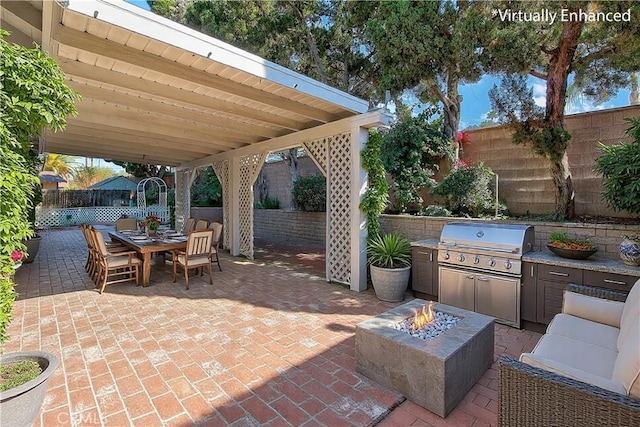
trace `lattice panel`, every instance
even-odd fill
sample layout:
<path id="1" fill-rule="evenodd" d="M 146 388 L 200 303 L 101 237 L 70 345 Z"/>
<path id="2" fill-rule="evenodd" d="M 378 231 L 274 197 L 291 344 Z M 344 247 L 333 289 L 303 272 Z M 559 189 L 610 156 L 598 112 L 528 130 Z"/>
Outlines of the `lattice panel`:
<path id="1" fill-rule="evenodd" d="M 230 248 L 230 244 L 229 209 L 230 204 L 229 199 L 229 160 L 222 160 L 224 161 L 217 162 L 213 164 L 213 168 L 220 183 L 222 189 L 223 211 L 223 242 L 224 248 Z"/>
<path id="2" fill-rule="evenodd" d="M 103 223 L 114 223 L 124 215 L 134 218 L 141 219 L 145 216 L 139 208 L 135 207 L 90 207 L 68 208 L 42 208 L 38 207 L 36 210 L 36 226 L 41 227 L 50 227 L 71 226 L 78 225 L 82 223 L 92 224 Z M 150 214 L 154 214 L 160 217 L 168 216 L 168 208 L 159 206 L 149 206 L 146 211 Z"/>
<path id="3" fill-rule="evenodd" d="M 253 185 L 258 173 L 264 162 L 266 154 L 253 154 L 241 158 L 239 166 L 240 177 L 239 190 L 239 227 L 240 233 L 239 238 L 240 242 L 239 249 L 239 253 L 253 260 L 253 206 L 254 202 L 253 193 Z"/>
<path id="4" fill-rule="evenodd" d="M 350 141 L 350 133 L 332 136 L 328 142 L 328 173 L 327 177 L 328 195 L 327 205 L 328 211 L 328 236 L 327 259 L 329 279 L 347 284 L 351 283 L 351 205 L 352 165 Z"/>
<path id="5" fill-rule="evenodd" d="M 186 222 L 186 219 L 190 217 L 190 204 L 191 170 L 180 170 L 176 172 L 176 183 L 175 216 L 175 228 L 178 230 L 182 230 Z"/>
<path id="6" fill-rule="evenodd" d="M 324 138 L 316 140 L 304 142 L 303 145 L 309 155 L 314 161 L 325 177 L 327 176 L 327 162 L 328 152 L 329 138 Z"/>

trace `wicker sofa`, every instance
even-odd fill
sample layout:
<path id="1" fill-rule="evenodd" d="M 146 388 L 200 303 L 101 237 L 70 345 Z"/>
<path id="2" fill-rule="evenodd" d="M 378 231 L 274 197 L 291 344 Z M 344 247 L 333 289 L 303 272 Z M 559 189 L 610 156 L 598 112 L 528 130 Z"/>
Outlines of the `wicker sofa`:
<path id="1" fill-rule="evenodd" d="M 640 279 L 628 294 L 605 289 L 571 284 L 564 292 L 562 313 L 555 316 L 545 333 L 531 353 L 523 353 L 519 360 L 502 356 L 499 362 L 499 404 L 498 425 L 503 426 L 640 426 Z"/>

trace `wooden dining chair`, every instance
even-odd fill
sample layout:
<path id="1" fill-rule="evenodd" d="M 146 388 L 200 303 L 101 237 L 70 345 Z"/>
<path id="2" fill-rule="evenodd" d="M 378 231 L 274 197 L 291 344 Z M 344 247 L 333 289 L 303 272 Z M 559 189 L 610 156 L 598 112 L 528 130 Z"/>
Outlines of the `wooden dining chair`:
<path id="1" fill-rule="evenodd" d="M 140 261 L 137 257 L 135 251 L 109 252 L 104 241 L 102 234 L 94 228 L 91 228 L 97 261 L 97 278 L 96 282 L 99 288 L 99 292 L 103 294 L 106 285 L 136 280 L 136 284 L 139 285 L 139 271 Z"/>
<path id="2" fill-rule="evenodd" d="M 206 229 L 202 230 L 195 230 L 188 234 L 186 250 L 174 250 L 172 255 L 173 261 L 173 282 L 175 283 L 177 279 L 178 266 L 184 270 L 185 284 L 185 289 L 189 290 L 189 283 L 188 270 L 202 267 L 201 275 L 203 274 L 205 265 L 209 268 L 210 284 L 213 284 L 212 277 L 212 270 L 211 255 L 214 231 L 211 229 Z"/>
<path id="3" fill-rule="evenodd" d="M 219 267 L 219 271 L 222 271 L 219 258 L 219 252 L 220 246 L 223 227 L 221 223 L 214 221 L 208 227 L 213 230 L 213 241 L 211 255 L 211 261 L 217 263 L 218 267 Z M 215 256 L 215 261 L 213 260 Z"/>
<path id="4" fill-rule="evenodd" d="M 125 230 L 137 230 L 137 220 L 134 218 L 121 218 L 116 221 L 116 223 L 115 228 L 117 232 Z"/>
<path id="5" fill-rule="evenodd" d="M 208 227 L 208 221 L 206 220 L 198 220 L 195 225 L 195 230 L 200 230 L 209 228 Z"/>
<path id="6" fill-rule="evenodd" d="M 186 236 L 187 234 L 194 230 L 196 221 L 195 220 L 194 218 L 188 218 L 185 224 L 183 231 L 183 232 Z"/>

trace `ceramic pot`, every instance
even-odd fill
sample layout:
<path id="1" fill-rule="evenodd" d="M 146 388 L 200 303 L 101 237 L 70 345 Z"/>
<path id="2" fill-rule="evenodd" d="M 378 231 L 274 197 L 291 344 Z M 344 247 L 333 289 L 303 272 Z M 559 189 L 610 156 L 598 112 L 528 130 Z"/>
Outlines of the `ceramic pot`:
<path id="1" fill-rule="evenodd" d="M 398 302 L 403 300 L 408 286 L 408 282 L 411 269 L 411 266 L 400 268 L 392 269 L 377 267 L 372 265 L 370 266 L 371 274 L 371 279 L 376 295 L 380 300 L 390 302 Z"/>
<path id="2" fill-rule="evenodd" d="M 31 426 L 39 413 L 45 397 L 47 386 L 47 381 L 56 369 L 59 363 L 57 358 L 54 354 L 38 351 L 33 351 L 29 352 L 20 352 L 4 354 L 0 356 L 0 363 L 4 364 L 21 361 L 27 359 L 33 359 L 39 364 L 43 372 L 36 378 L 26 383 L 14 388 L 0 392 L 0 425 L 18 427 L 26 427 Z"/>
<path id="3" fill-rule="evenodd" d="M 620 256 L 623 261 L 626 265 L 635 266 L 640 266 L 640 242 L 636 242 L 628 239 L 624 239 L 620 244 Z"/>

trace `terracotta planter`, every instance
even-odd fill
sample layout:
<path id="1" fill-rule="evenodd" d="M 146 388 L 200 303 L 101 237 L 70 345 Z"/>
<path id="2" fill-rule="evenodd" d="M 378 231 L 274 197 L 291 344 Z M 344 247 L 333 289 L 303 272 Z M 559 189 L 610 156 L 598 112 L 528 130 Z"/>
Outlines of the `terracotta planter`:
<path id="1" fill-rule="evenodd" d="M 378 267 L 371 265 L 371 278 L 376 295 L 380 300 L 390 302 L 398 302 L 404 300 L 405 292 L 408 286 L 408 282 L 410 274 L 411 266 L 401 268 L 391 269 Z"/>
<path id="2" fill-rule="evenodd" d="M 620 256 L 623 261 L 626 265 L 635 266 L 640 266 L 640 242 L 624 239 L 620 244 Z"/>
<path id="3" fill-rule="evenodd" d="M 0 356 L 0 362 L 3 366 L 8 363 L 17 362 L 28 359 L 35 359 L 43 371 L 39 376 L 32 380 L 15 388 L 0 392 L 0 425 L 4 426 L 23 427 L 31 426 L 39 413 L 45 397 L 47 386 L 47 381 L 59 364 L 57 357 L 49 353 L 38 351 L 33 351 L 29 352 L 20 352 L 5 354 Z"/>

